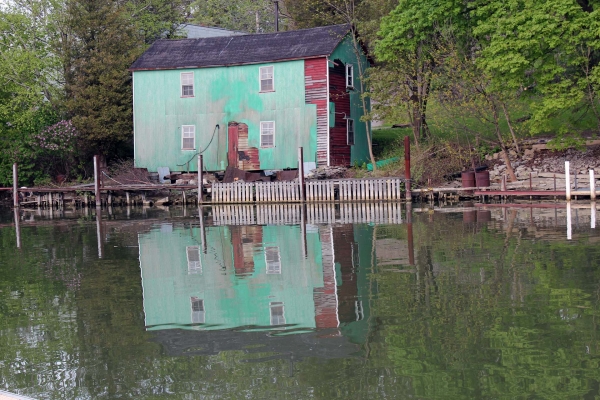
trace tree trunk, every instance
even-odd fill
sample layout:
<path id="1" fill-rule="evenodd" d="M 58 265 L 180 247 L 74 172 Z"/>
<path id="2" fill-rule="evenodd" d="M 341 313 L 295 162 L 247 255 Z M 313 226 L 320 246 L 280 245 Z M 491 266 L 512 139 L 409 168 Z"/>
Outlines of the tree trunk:
<path id="1" fill-rule="evenodd" d="M 495 103 L 491 102 L 493 113 L 495 129 L 499 142 L 503 152 L 503 156 L 507 169 L 509 175 L 510 181 L 517 181 L 517 179 L 509 159 L 508 149 L 505 144 L 502 137 L 499 125 L 499 119 L 497 109 Z"/>
<path id="2" fill-rule="evenodd" d="M 516 136 L 515 132 L 512 125 L 508 112 L 507 108 L 504 102 L 501 102 L 501 103 L 505 117 L 506 120 L 510 131 L 512 136 L 513 142 L 516 150 L 518 154 L 522 154 L 521 153 Z"/>

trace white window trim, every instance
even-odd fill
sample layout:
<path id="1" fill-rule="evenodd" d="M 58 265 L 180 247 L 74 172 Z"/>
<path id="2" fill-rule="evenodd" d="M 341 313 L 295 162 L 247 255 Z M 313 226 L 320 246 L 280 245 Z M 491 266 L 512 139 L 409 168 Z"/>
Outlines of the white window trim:
<path id="1" fill-rule="evenodd" d="M 200 254 L 199 246 L 187 246 L 186 249 L 186 255 L 188 267 L 188 274 L 202 274 L 203 269 L 201 261 Z M 198 253 L 198 261 L 190 261 L 190 250 L 195 251 Z M 193 264 L 196 263 L 198 264 Z"/>
<path id="2" fill-rule="evenodd" d="M 206 319 L 206 311 L 204 301 L 204 299 L 200 299 L 195 297 L 191 297 L 190 299 L 191 315 L 191 319 L 192 323 L 196 323 L 201 324 L 205 323 Z M 194 308 L 194 301 L 200 301 L 202 305 L 202 310 L 200 311 L 194 311 L 193 306 Z M 195 317 L 200 317 L 201 315 L 200 321 L 194 321 Z"/>
<path id="3" fill-rule="evenodd" d="M 267 65 L 269 66 L 265 66 L 259 67 L 259 93 L 266 93 L 275 92 L 275 75 L 274 73 L 275 69 L 273 65 Z M 273 88 L 270 90 L 263 90 L 262 87 L 262 70 L 265 68 L 272 68 L 272 74 Z"/>
<path id="4" fill-rule="evenodd" d="M 275 121 L 261 121 L 260 124 L 260 147 L 263 148 L 274 148 L 275 146 L 276 126 Z M 263 125 L 267 123 L 272 123 L 273 125 L 273 144 L 271 145 L 263 145 Z"/>
<path id="5" fill-rule="evenodd" d="M 273 326 L 279 326 L 284 325 L 286 324 L 285 309 L 285 304 L 282 302 L 271 302 L 269 303 L 270 317 L 270 324 Z M 274 324 L 273 316 L 272 311 L 274 307 L 281 307 L 282 309 L 282 314 L 281 318 L 283 319 L 282 324 Z"/>
<path id="6" fill-rule="evenodd" d="M 268 274 L 281 274 L 281 262 L 280 251 L 279 247 L 273 246 L 268 246 L 270 247 L 265 247 L 265 251 L 266 273 Z M 267 256 L 267 250 L 270 250 L 277 255 L 277 264 L 278 268 L 273 272 L 270 272 L 269 267 L 270 262 Z"/>
<path id="7" fill-rule="evenodd" d="M 182 98 L 191 98 L 195 97 L 195 77 L 194 72 L 181 72 L 180 75 L 180 93 Z M 184 95 L 183 90 L 184 85 L 183 82 L 183 77 L 184 75 L 188 75 L 191 74 L 192 78 L 192 90 L 193 94 L 191 95 Z"/>
<path id="8" fill-rule="evenodd" d="M 354 79 L 353 68 L 353 64 L 346 64 L 346 69 L 345 67 L 346 73 L 346 88 L 349 89 L 354 89 Z M 348 78 L 351 77 L 351 85 L 348 84 Z"/>
<path id="9" fill-rule="evenodd" d="M 350 118 L 346 120 L 347 122 L 347 145 L 354 145 L 355 143 L 355 134 L 356 134 L 354 121 L 355 120 Z M 350 130 L 350 125 L 352 125 L 352 143 L 350 143 L 350 134 L 349 136 Z"/>
<path id="10" fill-rule="evenodd" d="M 182 125 L 181 128 L 181 150 L 184 151 L 195 151 L 196 149 L 196 132 L 195 125 Z M 184 148 L 184 128 L 186 128 L 187 127 L 192 127 L 193 129 L 193 137 L 194 143 L 193 148 Z"/>

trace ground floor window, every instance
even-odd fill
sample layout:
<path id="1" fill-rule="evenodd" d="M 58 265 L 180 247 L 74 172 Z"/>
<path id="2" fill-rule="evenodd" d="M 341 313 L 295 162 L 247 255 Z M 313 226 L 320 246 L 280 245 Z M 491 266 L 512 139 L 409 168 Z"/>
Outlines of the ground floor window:
<path id="1" fill-rule="evenodd" d="M 192 323 L 204 323 L 205 321 L 205 312 L 203 299 L 200 299 L 196 297 L 191 297 L 192 320 Z"/>
<path id="2" fill-rule="evenodd" d="M 182 128 L 182 150 L 195 150 L 195 126 L 193 125 L 183 125 Z"/>
<path id="3" fill-rule="evenodd" d="M 284 306 L 284 302 L 270 302 L 270 319 L 271 325 L 285 325 L 286 321 L 285 322 Z"/>
<path id="4" fill-rule="evenodd" d="M 260 147 L 274 147 L 275 123 L 274 121 L 264 121 L 260 123 Z"/>

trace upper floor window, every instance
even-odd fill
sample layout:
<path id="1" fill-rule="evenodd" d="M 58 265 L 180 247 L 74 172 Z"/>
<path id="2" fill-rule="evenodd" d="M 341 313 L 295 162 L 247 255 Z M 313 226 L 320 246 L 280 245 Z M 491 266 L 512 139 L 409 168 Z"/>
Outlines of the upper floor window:
<path id="1" fill-rule="evenodd" d="M 353 64 L 346 64 L 346 87 L 349 89 L 353 89 L 354 87 Z"/>
<path id="2" fill-rule="evenodd" d="M 200 260 L 200 254 L 198 246 L 187 246 L 186 249 L 187 258 L 188 266 L 188 274 L 202 273 L 202 266 Z"/>
<path id="3" fill-rule="evenodd" d="M 267 274 L 281 274 L 281 265 L 279 247 L 265 247 L 265 255 L 267 271 L 266 270 Z"/>
<path id="4" fill-rule="evenodd" d="M 260 123 L 260 147 L 274 147 L 274 143 L 275 125 L 274 121 L 266 121 Z"/>
<path id="5" fill-rule="evenodd" d="M 274 91 L 274 66 L 268 66 L 259 68 L 260 72 L 260 92 L 269 92 Z"/>
<path id="6" fill-rule="evenodd" d="M 195 126 L 193 125 L 183 125 L 182 128 L 182 150 L 195 150 Z"/>
<path id="7" fill-rule="evenodd" d="M 347 119 L 347 144 L 350 145 L 354 145 L 355 143 L 355 139 L 354 120 L 352 119 Z"/>
<path id="8" fill-rule="evenodd" d="M 193 97 L 194 95 L 194 73 L 192 72 L 189 72 L 185 73 L 181 73 L 181 96 L 184 97 Z"/>

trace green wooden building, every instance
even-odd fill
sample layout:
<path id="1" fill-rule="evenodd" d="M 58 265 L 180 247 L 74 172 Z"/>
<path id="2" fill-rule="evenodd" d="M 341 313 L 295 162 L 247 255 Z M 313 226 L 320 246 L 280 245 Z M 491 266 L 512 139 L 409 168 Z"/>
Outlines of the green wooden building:
<path id="1" fill-rule="evenodd" d="M 304 161 L 318 165 L 347 165 L 368 160 L 368 149 L 365 123 L 360 121 L 363 114 L 360 96 L 360 72 L 370 65 L 363 51 L 355 53 L 348 25 L 332 26 L 286 32 L 191 39 L 157 41 L 130 67 L 133 74 L 135 165 L 156 172 L 159 167 L 167 167 L 172 171 L 197 171 L 197 154 L 203 154 L 206 171 L 220 171 L 230 166 L 245 170 L 276 170 L 298 168 L 297 147 L 304 147 Z"/>

